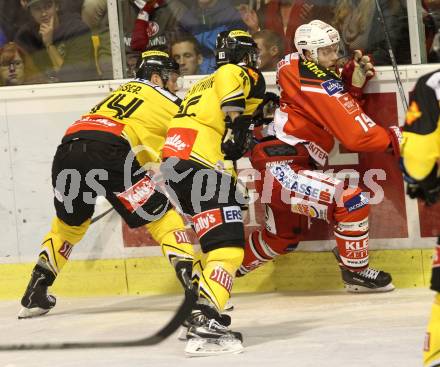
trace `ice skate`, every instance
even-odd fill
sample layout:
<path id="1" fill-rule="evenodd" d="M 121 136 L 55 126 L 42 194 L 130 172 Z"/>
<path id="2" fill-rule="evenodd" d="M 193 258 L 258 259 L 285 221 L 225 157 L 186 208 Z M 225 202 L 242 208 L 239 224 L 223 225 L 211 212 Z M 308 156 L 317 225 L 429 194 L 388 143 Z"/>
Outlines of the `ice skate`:
<path id="1" fill-rule="evenodd" d="M 188 321 L 189 325 L 187 333 L 187 344 L 185 350 L 185 355 L 190 357 L 205 356 L 228 354 L 236 354 L 243 351 L 242 338 L 241 333 L 232 331 L 228 329 L 230 322 L 230 318 L 226 315 L 219 315 L 219 318 L 209 318 L 205 312 L 195 310 Z"/>
<path id="2" fill-rule="evenodd" d="M 195 309 L 190 317 L 186 320 L 184 322 L 181 327 L 179 331 L 178 338 L 178 340 L 185 341 L 189 339 L 187 335 L 188 334 L 188 330 L 191 325 L 193 321 L 194 317 L 201 317 L 200 315 L 202 314 L 200 310 L 199 309 Z M 221 316 L 220 314 L 222 324 L 227 324 L 227 327 L 230 323 L 230 318 L 228 315 L 222 314 Z M 233 304 L 231 304 L 228 299 L 228 301 L 224 311 L 229 312 L 233 310 L 234 308 Z M 228 306 L 229 304 L 229 308 L 227 308 Z M 197 316 L 196 314 L 197 311 Z"/>
<path id="3" fill-rule="evenodd" d="M 44 271 L 41 267 L 36 266 L 32 273 L 31 279 L 24 295 L 21 301 L 21 305 L 23 306 L 19 312 L 18 319 L 30 318 L 43 315 L 49 312 L 56 304 L 56 299 L 54 296 L 47 294 L 48 287 L 53 281 L 48 271 Z"/>
<path id="4" fill-rule="evenodd" d="M 360 272 L 354 272 L 345 268 L 342 264 L 337 247 L 335 247 L 332 251 L 338 262 L 345 288 L 348 292 L 357 293 L 371 293 L 388 292 L 396 289 L 392 283 L 392 275 L 386 272 L 374 269 L 369 267 Z"/>

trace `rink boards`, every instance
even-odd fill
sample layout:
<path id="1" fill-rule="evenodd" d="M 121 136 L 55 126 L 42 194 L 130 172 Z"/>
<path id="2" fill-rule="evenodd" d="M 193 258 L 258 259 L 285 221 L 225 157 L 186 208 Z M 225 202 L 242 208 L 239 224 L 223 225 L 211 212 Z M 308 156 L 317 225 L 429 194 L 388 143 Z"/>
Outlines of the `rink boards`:
<path id="1" fill-rule="evenodd" d="M 105 96 L 112 89 L 117 88 L 122 81 L 70 83 L 25 87 L 0 87 L 0 186 L 3 194 L 0 209 L 0 226 L 2 233 L 0 252 L 0 298 L 13 298 L 18 296 L 25 284 L 39 248 L 39 243 L 49 227 L 53 213 L 50 170 L 52 157 L 63 133 L 69 125 Z M 335 174 L 346 175 L 370 188 L 372 206 L 370 222 L 371 233 L 372 265 L 392 272 L 398 287 L 426 286 L 429 279 L 431 249 L 440 230 L 436 226 L 440 212 L 437 206 L 428 209 L 405 197 L 403 183 L 393 157 L 382 154 L 358 154 L 347 152 L 337 146 L 331 156 L 329 169 Z M 90 294 L 174 293 L 178 289 L 171 270 L 160 256 L 160 250 L 143 229 L 132 231 L 116 215 L 111 214 L 94 225 L 80 244 L 75 247 L 70 263 L 60 277 L 55 288 L 58 293 L 75 295 Z M 306 240 L 300 246 L 298 252 L 280 259 L 246 278 L 237 280 L 237 291 L 329 289 L 341 286 L 336 264 L 328 251 L 333 245 L 330 226 L 314 220 Z M 403 122 L 404 114 L 391 67 L 380 68 L 377 78 L 369 83 L 367 99 L 364 108 L 377 124 L 387 126 Z M 407 96 L 418 77 L 436 68 L 425 65 L 401 68 L 400 73 Z M 245 223 L 248 234 L 262 222 L 262 207 L 257 204 L 251 206 Z M 248 186 L 252 193 L 254 177 L 248 161 L 244 158 L 239 164 L 242 176 L 248 181 Z M 275 76 L 271 73 L 266 77 L 270 89 L 275 91 Z M 184 79 L 185 89 L 196 79 Z M 105 209 L 105 204 L 99 204 L 96 212 Z"/>

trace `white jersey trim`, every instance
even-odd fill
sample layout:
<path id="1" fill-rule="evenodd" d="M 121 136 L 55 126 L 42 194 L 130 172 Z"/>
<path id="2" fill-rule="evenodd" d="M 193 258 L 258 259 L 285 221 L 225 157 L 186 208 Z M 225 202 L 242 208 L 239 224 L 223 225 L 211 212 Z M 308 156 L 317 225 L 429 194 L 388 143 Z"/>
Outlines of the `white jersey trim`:
<path id="1" fill-rule="evenodd" d="M 277 108 L 274 115 L 273 130 L 276 137 L 280 140 L 288 144 L 293 146 L 300 143 L 308 143 L 304 145 L 308 151 L 310 155 L 319 165 L 324 166 L 328 159 L 328 153 L 317 144 L 306 140 L 300 139 L 292 135 L 289 135 L 284 132 L 284 128 L 288 120 L 288 113 L 284 112 L 279 108 Z"/>

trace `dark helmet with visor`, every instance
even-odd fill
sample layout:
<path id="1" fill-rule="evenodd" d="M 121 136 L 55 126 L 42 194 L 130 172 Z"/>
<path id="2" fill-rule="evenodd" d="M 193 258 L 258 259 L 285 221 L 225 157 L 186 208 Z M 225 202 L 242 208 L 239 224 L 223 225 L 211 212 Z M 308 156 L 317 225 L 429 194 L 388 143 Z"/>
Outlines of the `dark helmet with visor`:
<path id="1" fill-rule="evenodd" d="M 241 30 L 232 30 L 230 31 L 224 31 L 219 33 L 216 40 L 216 62 L 217 68 L 225 64 L 229 63 L 249 66 L 256 69 L 258 65 L 259 54 L 257 45 L 250 34 L 248 32 Z"/>
<path id="2" fill-rule="evenodd" d="M 170 73 L 175 73 L 179 74 L 179 65 L 170 57 L 168 53 L 162 51 L 156 50 L 149 50 L 144 52 L 143 53 L 138 61 L 138 65 L 136 73 L 136 78 L 138 78 L 146 80 L 150 80 L 151 76 L 155 73 L 159 75 L 163 82 L 165 86 L 170 78 Z"/>

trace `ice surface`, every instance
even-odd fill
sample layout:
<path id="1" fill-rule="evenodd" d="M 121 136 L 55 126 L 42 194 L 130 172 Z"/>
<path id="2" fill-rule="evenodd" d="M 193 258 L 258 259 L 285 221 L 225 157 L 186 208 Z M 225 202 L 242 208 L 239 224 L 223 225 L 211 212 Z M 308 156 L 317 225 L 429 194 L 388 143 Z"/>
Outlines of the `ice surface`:
<path id="1" fill-rule="evenodd" d="M 235 309 L 231 314 L 233 321 L 233 329 L 243 333 L 245 340 L 245 350 L 243 354 L 217 357 L 185 358 L 183 352 L 185 342 L 178 341 L 175 334 L 158 346 L 114 349 L 0 352 L 0 367 L 49 367 L 86 366 L 95 367 L 138 366 L 159 367 L 163 366 L 182 367 L 188 366 L 219 367 L 263 366 L 324 367 L 412 367 L 421 366 L 421 361 L 424 332 L 434 294 L 426 289 L 404 289 L 384 294 L 351 295 L 344 292 L 241 294 L 233 297 Z M 59 298 L 57 306 L 45 317 L 17 321 L 18 302 L 6 301 L 0 302 L 0 344 L 24 342 L 110 340 L 140 338 L 154 333 L 171 317 L 181 298 L 177 296 L 86 298 Z"/>

